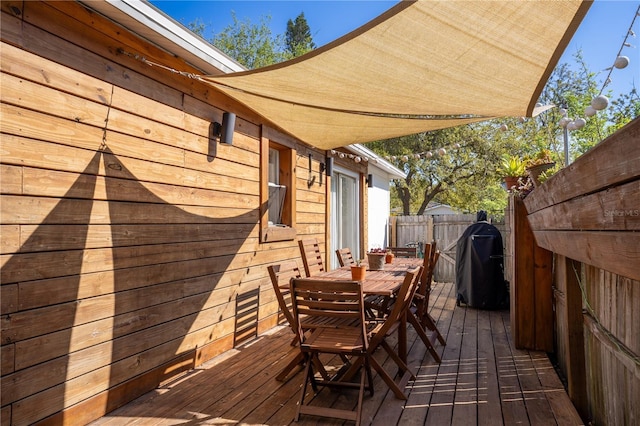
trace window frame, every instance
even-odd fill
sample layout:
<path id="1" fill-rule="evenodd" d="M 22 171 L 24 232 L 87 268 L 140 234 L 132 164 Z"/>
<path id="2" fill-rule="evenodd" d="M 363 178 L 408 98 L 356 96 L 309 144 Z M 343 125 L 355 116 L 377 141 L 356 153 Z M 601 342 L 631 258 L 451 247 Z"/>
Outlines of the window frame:
<path id="1" fill-rule="evenodd" d="M 260 167 L 260 243 L 294 240 L 296 237 L 296 178 L 295 174 L 296 152 L 295 148 L 270 138 L 268 128 L 263 127 L 261 139 L 260 158 L 261 162 Z M 283 205 L 282 220 L 283 224 L 269 226 L 268 208 L 269 194 L 269 158 L 270 148 L 279 150 L 279 183 L 287 187 Z"/>

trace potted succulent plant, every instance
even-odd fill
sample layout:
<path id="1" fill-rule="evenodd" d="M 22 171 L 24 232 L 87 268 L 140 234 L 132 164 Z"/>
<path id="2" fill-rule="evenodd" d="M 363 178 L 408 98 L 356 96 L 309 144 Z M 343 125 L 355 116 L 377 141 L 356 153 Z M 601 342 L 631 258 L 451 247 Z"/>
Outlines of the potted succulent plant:
<path id="1" fill-rule="evenodd" d="M 363 260 L 356 260 L 355 264 L 351 265 L 351 272 L 352 280 L 357 281 L 361 281 L 365 279 L 366 271 L 366 266 L 363 262 Z"/>
<path id="2" fill-rule="evenodd" d="M 525 175 L 525 163 L 519 157 L 515 156 L 505 157 L 502 160 L 500 171 L 504 179 L 506 186 L 507 190 L 518 186 L 518 181 L 521 177 Z"/>
<path id="3" fill-rule="evenodd" d="M 552 157 L 551 151 L 547 149 L 541 149 L 535 156 L 527 161 L 527 165 L 526 169 L 529 175 L 533 182 L 535 187 L 538 187 L 541 183 L 539 176 L 544 172 L 554 167 L 555 163 Z"/>

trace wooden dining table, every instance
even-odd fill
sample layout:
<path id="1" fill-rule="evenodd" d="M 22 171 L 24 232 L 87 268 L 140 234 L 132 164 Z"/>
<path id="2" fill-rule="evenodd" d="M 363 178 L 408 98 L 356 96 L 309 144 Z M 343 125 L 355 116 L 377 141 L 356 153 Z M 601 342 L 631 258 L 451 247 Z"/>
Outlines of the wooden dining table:
<path id="1" fill-rule="evenodd" d="M 407 271 L 415 268 L 423 264 L 423 259 L 419 258 L 400 258 L 396 257 L 391 263 L 385 263 L 382 270 L 371 270 L 367 269 L 364 279 L 362 281 L 362 288 L 364 296 L 382 296 L 391 298 L 400 288 L 404 280 Z M 340 280 L 351 280 L 351 267 L 348 265 L 334 270 L 322 272 L 313 276 L 314 279 Z M 407 327 L 406 318 L 403 318 L 402 324 L 398 331 L 398 355 L 406 364 L 407 358 Z"/>

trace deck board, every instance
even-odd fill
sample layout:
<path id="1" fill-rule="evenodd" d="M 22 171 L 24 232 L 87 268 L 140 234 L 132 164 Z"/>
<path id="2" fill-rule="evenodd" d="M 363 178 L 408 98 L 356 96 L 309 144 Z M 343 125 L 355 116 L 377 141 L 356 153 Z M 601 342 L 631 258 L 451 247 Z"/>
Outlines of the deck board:
<path id="1" fill-rule="evenodd" d="M 441 365 L 435 362 L 411 327 L 408 331 L 408 363 L 418 377 L 407 386 L 408 400 L 398 400 L 374 371 L 374 396 L 365 393 L 362 424 L 373 425 L 418 424 L 439 425 L 495 425 L 582 424 L 546 354 L 542 352 L 516 350 L 511 339 L 508 311 L 481 311 L 455 305 L 455 286 L 450 283 L 436 283 L 431 298 L 431 313 L 447 342 L 446 346 L 437 345 L 436 349 L 443 359 Z M 256 340 L 224 354 L 93 422 L 93 426 L 116 425 L 169 425 L 193 423 L 202 424 L 293 425 L 304 372 L 299 372 L 284 383 L 274 380 L 279 371 L 296 352 L 296 348 L 290 346 L 291 330 L 283 326 L 261 336 Z M 312 403 L 333 408 L 354 408 L 357 395 L 355 391 L 333 392 L 326 390 L 315 396 Z M 297 425 L 339 425 L 352 423 L 303 415 Z M 382 350 L 374 355 L 390 373 L 397 368 Z M 391 345 L 397 345 L 397 340 L 391 339 Z"/>

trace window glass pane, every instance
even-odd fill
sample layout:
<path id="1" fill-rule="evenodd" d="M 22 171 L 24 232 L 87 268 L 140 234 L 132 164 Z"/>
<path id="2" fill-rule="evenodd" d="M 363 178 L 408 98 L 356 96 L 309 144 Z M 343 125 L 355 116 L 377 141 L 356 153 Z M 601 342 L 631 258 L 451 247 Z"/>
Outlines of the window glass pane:
<path id="1" fill-rule="evenodd" d="M 279 156 L 279 151 L 273 148 L 269 148 L 269 176 L 268 178 L 270 183 L 278 184 L 280 183 L 279 174 L 279 165 L 280 161 Z"/>
<path id="2" fill-rule="evenodd" d="M 331 181 L 331 204 L 332 208 L 331 217 L 331 228 L 332 232 L 331 241 L 333 257 L 332 265 L 336 267 L 339 265 L 335 252 L 336 249 L 346 247 L 350 248 L 354 256 L 358 257 L 360 252 L 359 241 L 359 232 L 358 189 L 356 177 L 335 170 L 334 175 Z"/>

